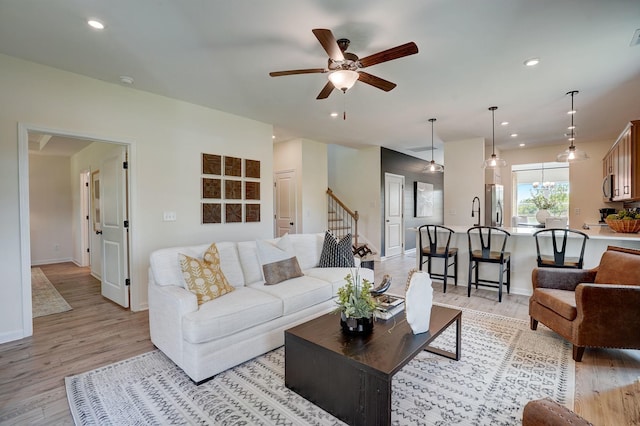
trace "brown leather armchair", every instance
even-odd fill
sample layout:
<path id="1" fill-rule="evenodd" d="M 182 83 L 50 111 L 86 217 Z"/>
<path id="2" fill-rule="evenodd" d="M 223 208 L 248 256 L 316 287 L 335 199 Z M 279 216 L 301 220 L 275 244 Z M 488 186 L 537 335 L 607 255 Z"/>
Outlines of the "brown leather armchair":
<path id="1" fill-rule="evenodd" d="M 579 269 L 537 268 L 532 271 L 533 293 L 529 301 L 529 312 L 532 330 L 536 330 L 539 321 L 566 339 L 573 344 L 573 359 L 579 363 L 586 347 L 602 347 L 640 349 L 640 250 L 609 246 L 602 256 L 599 266 L 591 270 Z"/>

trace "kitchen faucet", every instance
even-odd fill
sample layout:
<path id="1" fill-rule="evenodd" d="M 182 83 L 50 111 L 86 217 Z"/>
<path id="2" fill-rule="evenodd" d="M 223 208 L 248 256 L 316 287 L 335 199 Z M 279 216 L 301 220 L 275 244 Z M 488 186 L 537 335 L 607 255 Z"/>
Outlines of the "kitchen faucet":
<path id="1" fill-rule="evenodd" d="M 480 224 L 480 209 L 481 209 L 480 205 L 480 201 L 479 197 L 475 196 L 472 201 L 472 212 L 471 217 L 476 217 L 475 215 L 477 212 L 477 223 L 474 224 L 474 226 L 479 226 Z M 476 201 L 477 201 L 477 209 L 478 210 L 474 209 Z"/>

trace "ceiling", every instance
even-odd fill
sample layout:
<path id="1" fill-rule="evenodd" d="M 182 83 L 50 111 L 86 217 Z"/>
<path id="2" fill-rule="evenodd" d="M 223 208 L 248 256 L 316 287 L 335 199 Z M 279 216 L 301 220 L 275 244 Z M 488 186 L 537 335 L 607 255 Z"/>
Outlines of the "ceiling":
<path id="1" fill-rule="evenodd" d="M 0 52 L 9 55 L 121 85 L 120 75 L 134 78 L 131 88 L 167 96 L 273 124 L 276 142 L 298 137 L 350 146 L 375 145 L 402 151 L 429 148 L 432 134 L 428 118 L 435 117 L 435 148 L 442 148 L 442 142 L 481 137 L 492 140 L 492 121 L 488 106 L 497 105 L 495 139 L 497 149 L 565 143 L 571 100 L 566 91 L 579 90 L 575 98 L 577 135 L 576 142 L 614 140 L 629 120 L 640 119 L 640 46 L 631 41 L 640 41 L 640 7 L 639 0 L 403 0 L 287 0 L 254 1 L 86 0 L 0 0 Z M 309 74 L 270 78 L 269 71 L 326 67 L 328 56 L 312 33 L 312 28 L 330 28 L 335 36 L 352 40 L 348 50 L 362 57 L 414 40 L 420 53 L 366 68 L 367 72 L 398 84 L 388 93 L 358 81 L 345 95 L 336 90 L 326 100 L 315 100 L 326 81 L 327 74 Z M 107 27 L 99 32 L 85 24 L 90 18 L 100 19 Z M 525 68 L 523 62 L 530 57 L 540 57 L 540 65 Z"/>

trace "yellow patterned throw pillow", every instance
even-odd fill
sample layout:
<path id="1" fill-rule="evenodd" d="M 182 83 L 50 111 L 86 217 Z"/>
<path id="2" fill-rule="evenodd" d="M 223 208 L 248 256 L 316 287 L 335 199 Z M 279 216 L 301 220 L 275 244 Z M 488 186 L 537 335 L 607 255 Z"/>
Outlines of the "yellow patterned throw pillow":
<path id="1" fill-rule="evenodd" d="M 203 259 L 194 258 L 180 253 L 178 255 L 184 279 L 187 285 L 187 289 L 196 294 L 198 301 L 198 305 L 200 305 L 230 292 L 235 288 L 229 284 L 220 267 L 220 257 L 216 245 L 212 244 L 205 253 Z"/>

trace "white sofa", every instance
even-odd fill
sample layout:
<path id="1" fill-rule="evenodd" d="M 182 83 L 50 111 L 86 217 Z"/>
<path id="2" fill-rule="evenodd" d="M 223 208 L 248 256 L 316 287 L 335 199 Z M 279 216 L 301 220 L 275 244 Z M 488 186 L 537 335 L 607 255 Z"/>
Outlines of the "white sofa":
<path id="1" fill-rule="evenodd" d="M 354 268 L 318 268 L 325 234 L 293 234 L 288 236 L 304 276 L 290 279 L 274 285 L 264 285 L 255 241 L 215 243 L 219 252 L 222 272 L 236 290 L 198 306 L 196 295 L 186 289 L 178 258 L 178 253 L 201 258 L 210 244 L 161 249 L 151 253 L 149 275 L 149 320 L 151 339 L 154 345 L 185 371 L 194 382 L 200 383 L 218 373 L 283 345 L 284 341 L 284 330 L 331 311 L 336 307 L 334 299 L 338 289 L 345 284 L 344 278 Z M 361 268 L 360 275 L 373 283 L 374 275 L 373 270 Z M 340 318 L 336 315 L 336 329 Z"/>

